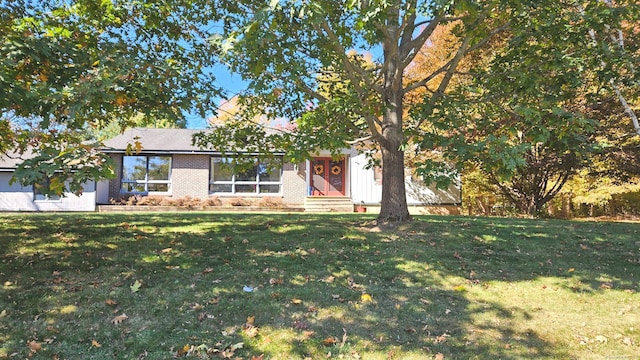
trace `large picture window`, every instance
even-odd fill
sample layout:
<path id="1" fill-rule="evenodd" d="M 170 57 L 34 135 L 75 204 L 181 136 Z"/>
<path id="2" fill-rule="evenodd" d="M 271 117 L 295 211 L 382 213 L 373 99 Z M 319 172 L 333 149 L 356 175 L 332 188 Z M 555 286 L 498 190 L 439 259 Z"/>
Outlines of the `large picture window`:
<path id="1" fill-rule="evenodd" d="M 254 164 L 253 167 L 242 167 L 242 171 L 234 171 L 234 158 L 211 157 L 211 168 L 210 191 L 212 193 L 247 195 L 252 194 L 280 194 L 282 183 L 282 159 L 270 160 L 264 160 L 252 159 Z"/>
<path id="2" fill-rule="evenodd" d="M 123 167 L 121 192 L 126 193 L 168 193 L 170 190 L 171 160 L 171 156 L 123 156 Z"/>

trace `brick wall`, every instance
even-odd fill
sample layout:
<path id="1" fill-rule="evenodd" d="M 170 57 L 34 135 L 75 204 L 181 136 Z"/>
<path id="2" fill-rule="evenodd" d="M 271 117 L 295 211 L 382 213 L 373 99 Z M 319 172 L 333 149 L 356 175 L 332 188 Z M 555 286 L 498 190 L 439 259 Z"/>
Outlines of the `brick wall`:
<path id="1" fill-rule="evenodd" d="M 208 196 L 209 186 L 209 179 L 210 155 L 190 155 L 173 155 L 172 161 L 171 188 L 172 197 L 182 197 L 189 196 L 203 199 Z"/>
<path id="2" fill-rule="evenodd" d="M 304 162 L 297 166 L 290 163 L 285 163 L 283 167 L 283 202 L 292 205 L 299 205 L 304 204 L 304 201 L 307 194 L 306 175 L 306 163 Z"/>
<path id="3" fill-rule="evenodd" d="M 172 155 L 171 190 L 171 196 L 175 198 L 183 197 L 187 196 L 204 199 L 209 196 L 210 159 L 210 155 L 184 154 L 184 155 Z M 283 164 L 283 176 L 282 199 L 284 203 L 292 205 L 299 205 L 303 204 L 307 194 L 306 175 L 306 167 L 304 162 L 297 166 L 290 163 Z M 123 196 L 120 193 L 122 170 L 122 161 L 123 155 L 119 154 L 113 154 L 112 157 L 114 165 L 115 178 L 109 181 L 109 199 L 119 199 Z"/>

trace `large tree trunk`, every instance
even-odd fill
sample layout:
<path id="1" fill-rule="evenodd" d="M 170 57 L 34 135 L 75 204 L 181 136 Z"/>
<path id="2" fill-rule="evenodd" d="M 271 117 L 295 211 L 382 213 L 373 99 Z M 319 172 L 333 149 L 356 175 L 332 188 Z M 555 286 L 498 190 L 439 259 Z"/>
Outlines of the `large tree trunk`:
<path id="1" fill-rule="evenodd" d="M 411 219 L 408 210 L 404 178 L 404 157 L 403 106 L 404 96 L 402 59 L 406 58 L 407 50 L 398 46 L 396 35 L 400 30 L 398 21 L 401 11 L 399 6 L 390 6 L 387 10 L 389 18 L 387 25 L 388 36 L 383 45 L 383 52 L 386 66 L 383 72 L 383 87 L 382 98 L 385 108 L 382 121 L 381 132 L 377 138 L 382 154 L 382 194 L 381 207 L 377 222 L 379 226 L 400 223 Z M 411 39 L 403 38 L 403 44 Z M 410 32 L 404 36 L 410 36 Z"/>
<path id="2" fill-rule="evenodd" d="M 377 221 L 379 225 L 391 223 L 409 221 L 410 217 L 407 204 L 404 177 L 404 152 L 398 147 L 388 149 L 382 148 L 382 194 L 381 209 Z"/>
<path id="3" fill-rule="evenodd" d="M 404 137 L 402 126 L 402 90 L 389 91 L 390 105 L 384 115 L 382 131 L 382 141 L 380 141 L 380 146 L 382 154 L 382 192 L 381 209 L 377 221 L 379 225 L 402 222 L 407 221 L 411 219 L 409 213 L 406 198 L 406 192 L 404 178 L 404 152 L 402 148 Z"/>

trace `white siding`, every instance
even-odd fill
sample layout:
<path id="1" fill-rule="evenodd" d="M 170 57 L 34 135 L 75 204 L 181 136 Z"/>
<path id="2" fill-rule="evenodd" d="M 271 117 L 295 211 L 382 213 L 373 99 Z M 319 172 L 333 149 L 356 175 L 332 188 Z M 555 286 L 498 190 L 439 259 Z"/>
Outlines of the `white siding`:
<path id="1" fill-rule="evenodd" d="M 354 204 L 377 204 L 381 202 L 382 186 L 375 183 L 373 169 L 365 169 L 367 162 L 365 155 L 351 156 L 349 170 L 350 168 L 351 189 L 352 199 Z"/>
<path id="2" fill-rule="evenodd" d="M 0 172 L 0 211 L 95 211 L 96 196 L 95 183 L 86 184 L 84 193 L 80 196 L 72 194 L 67 194 L 59 200 L 54 200 L 34 201 L 34 196 L 32 186 L 22 186 L 17 183 L 10 185 L 8 184 L 12 176 L 12 172 Z"/>
<path id="3" fill-rule="evenodd" d="M 350 157 L 351 193 L 354 204 L 366 204 L 371 205 L 381 203 L 382 185 L 375 182 L 373 169 L 365 169 L 367 162 L 365 155 L 358 155 Z M 437 189 L 435 186 L 427 186 L 423 183 L 412 179 L 410 170 L 406 170 L 405 185 L 408 205 L 449 205 L 461 203 L 461 190 L 459 184 L 453 184 L 446 190 Z"/>

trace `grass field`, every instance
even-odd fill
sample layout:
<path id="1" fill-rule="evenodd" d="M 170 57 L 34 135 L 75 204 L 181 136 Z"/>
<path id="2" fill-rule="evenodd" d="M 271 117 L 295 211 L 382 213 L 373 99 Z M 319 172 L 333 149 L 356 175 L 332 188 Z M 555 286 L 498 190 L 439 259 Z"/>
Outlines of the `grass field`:
<path id="1" fill-rule="evenodd" d="M 168 359 L 172 358 L 289 359 L 636 359 L 640 358 L 640 224 L 624 223 L 425 216 L 394 231 L 380 232 L 366 224 L 373 219 L 365 215 L 258 214 L 184 212 L 176 213 L 64 214 L 0 214 L 0 359 Z"/>

